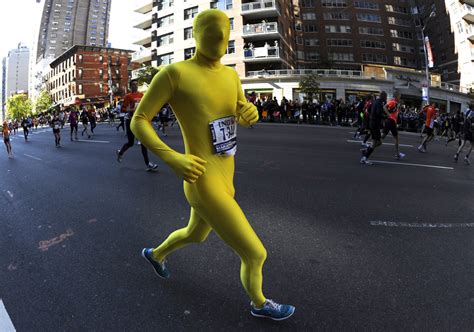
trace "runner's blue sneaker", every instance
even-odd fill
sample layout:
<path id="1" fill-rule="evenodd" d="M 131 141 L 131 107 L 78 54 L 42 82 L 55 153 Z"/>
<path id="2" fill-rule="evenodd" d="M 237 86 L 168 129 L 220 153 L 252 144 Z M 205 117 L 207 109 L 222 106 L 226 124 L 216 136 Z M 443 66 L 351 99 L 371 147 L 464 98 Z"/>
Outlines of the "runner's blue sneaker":
<path id="1" fill-rule="evenodd" d="M 167 279 L 170 277 L 170 273 L 168 269 L 166 267 L 164 262 L 161 263 L 156 261 L 152 258 L 152 254 L 153 250 L 152 248 L 144 248 L 141 253 L 141 256 L 146 259 L 149 263 L 151 263 L 155 271 L 155 272 L 160 278 Z"/>
<path id="2" fill-rule="evenodd" d="M 268 318 L 279 321 L 284 320 L 292 316 L 295 310 L 295 307 L 291 305 L 279 304 L 270 299 L 267 299 L 262 308 L 259 309 L 255 307 L 253 303 L 251 303 L 251 314 L 256 317 Z"/>

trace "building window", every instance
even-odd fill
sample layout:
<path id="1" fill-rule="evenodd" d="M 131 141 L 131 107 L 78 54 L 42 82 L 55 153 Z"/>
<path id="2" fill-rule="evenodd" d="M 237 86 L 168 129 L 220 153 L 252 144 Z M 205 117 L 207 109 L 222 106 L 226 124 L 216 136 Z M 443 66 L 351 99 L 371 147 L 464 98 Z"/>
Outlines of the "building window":
<path id="1" fill-rule="evenodd" d="M 165 54 L 158 56 L 158 65 L 167 65 L 172 63 L 174 59 L 173 54 L 174 53 L 167 53 L 169 54 Z"/>
<path id="2" fill-rule="evenodd" d="M 235 40 L 234 42 L 233 40 L 228 42 L 228 48 L 227 46 L 226 54 L 235 54 Z"/>
<path id="3" fill-rule="evenodd" d="M 234 29 L 234 18 L 229 18 L 230 28 L 231 31 L 235 30 Z"/>
<path id="4" fill-rule="evenodd" d="M 394 56 L 394 64 L 397 65 L 412 67 L 416 67 L 416 65 L 415 61 L 411 59 L 405 58 L 398 56 Z"/>
<path id="5" fill-rule="evenodd" d="M 173 24 L 174 22 L 174 16 L 172 13 L 171 15 L 165 16 L 161 18 L 159 18 L 157 22 L 157 26 L 158 28 L 168 26 Z"/>
<path id="6" fill-rule="evenodd" d="M 326 20 L 349 20 L 350 17 L 348 13 L 336 12 L 328 12 L 323 14 L 323 18 Z"/>
<path id="7" fill-rule="evenodd" d="M 172 7 L 174 3 L 174 0 L 158 0 L 158 11 L 168 8 Z"/>
<path id="8" fill-rule="evenodd" d="M 381 16 L 379 15 L 363 13 L 358 13 L 357 15 L 356 13 L 357 20 L 360 21 L 370 22 L 381 23 Z"/>
<path id="9" fill-rule="evenodd" d="M 315 61 L 320 61 L 320 54 L 317 52 L 308 52 L 306 53 L 305 54 L 306 60 Z"/>
<path id="10" fill-rule="evenodd" d="M 385 42 L 377 41 L 365 40 L 361 40 L 360 42 L 360 46 L 363 48 L 370 48 L 381 49 L 385 49 L 386 47 L 386 46 Z"/>
<path id="11" fill-rule="evenodd" d="M 391 12 L 403 14 L 408 14 L 408 10 L 407 7 L 399 6 L 389 5 L 385 5 L 385 8 L 387 12 Z"/>
<path id="12" fill-rule="evenodd" d="M 158 47 L 168 45 L 173 43 L 173 33 L 169 33 L 164 35 L 158 36 L 157 45 Z"/>
<path id="13" fill-rule="evenodd" d="M 351 53 L 328 53 L 328 59 L 334 61 L 350 61 L 350 62 L 354 61 L 354 55 Z"/>
<path id="14" fill-rule="evenodd" d="M 327 46 L 340 47 L 352 47 L 353 45 L 353 41 L 350 39 L 327 39 Z"/>
<path id="15" fill-rule="evenodd" d="M 408 31 L 399 30 L 395 30 L 391 29 L 390 31 L 391 37 L 395 38 L 408 39 L 413 39 L 413 35 L 412 32 Z"/>
<path id="16" fill-rule="evenodd" d="M 100 93 L 103 93 L 104 91 L 104 87 L 103 83 L 99 83 L 99 87 Z"/>
<path id="17" fill-rule="evenodd" d="M 383 64 L 387 63 L 387 58 L 385 55 L 381 54 L 375 54 L 370 53 L 366 54 L 362 54 L 362 60 L 363 62 L 376 63 L 383 63 Z"/>
<path id="18" fill-rule="evenodd" d="M 184 59 L 187 60 L 193 57 L 195 52 L 195 47 L 191 47 L 193 48 L 188 48 L 184 50 Z"/>
<path id="19" fill-rule="evenodd" d="M 352 31 L 350 26 L 340 26 L 330 25 L 326 25 L 325 28 L 325 32 L 328 33 L 351 33 L 351 31 Z"/>
<path id="20" fill-rule="evenodd" d="M 314 8 L 315 6 L 315 0 L 302 0 L 302 7 L 305 8 Z"/>
<path id="21" fill-rule="evenodd" d="M 319 40 L 320 39 L 314 38 L 306 38 L 308 39 L 304 39 L 305 45 L 308 46 L 318 46 L 320 45 Z"/>
<path id="22" fill-rule="evenodd" d="M 83 69 L 78 69 L 78 78 L 81 79 L 83 78 Z"/>
<path id="23" fill-rule="evenodd" d="M 198 6 L 190 8 L 184 10 L 184 20 L 187 20 L 195 17 L 198 13 Z"/>
<path id="24" fill-rule="evenodd" d="M 297 51 L 297 58 L 300 60 L 304 60 L 305 55 L 303 51 Z"/>
<path id="25" fill-rule="evenodd" d="M 394 17 L 388 17 L 388 23 L 392 25 L 396 25 L 408 27 L 411 27 L 411 20 L 407 19 L 398 18 Z"/>
<path id="26" fill-rule="evenodd" d="M 312 13 L 303 13 L 302 15 L 302 19 L 305 20 L 316 20 L 316 13 L 310 12 Z"/>
<path id="27" fill-rule="evenodd" d="M 336 8 L 343 8 L 347 7 L 347 1 L 345 0 L 322 0 L 322 5 L 323 7 Z"/>
<path id="28" fill-rule="evenodd" d="M 190 28 L 185 28 L 184 31 L 184 40 L 190 39 L 193 38 L 193 32 L 192 27 L 188 27 Z"/>
<path id="29" fill-rule="evenodd" d="M 370 2 L 364 1 L 354 1 L 354 7 L 359 9 L 378 10 L 379 8 L 379 4 L 377 3 Z"/>
<path id="30" fill-rule="evenodd" d="M 78 84 L 78 94 L 83 94 L 83 85 L 82 84 Z"/>
<path id="31" fill-rule="evenodd" d="M 383 29 L 381 28 L 363 27 L 359 27 L 359 34 L 374 35 L 383 36 L 384 34 Z"/>
<path id="32" fill-rule="evenodd" d="M 392 43 L 392 50 L 394 51 L 408 53 L 415 53 L 415 48 L 411 46 L 399 44 L 400 43 Z"/>
<path id="33" fill-rule="evenodd" d="M 317 32 L 317 26 L 313 24 L 310 24 L 306 25 L 306 24 L 302 27 L 304 27 L 304 31 L 308 33 L 313 33 Z"/>

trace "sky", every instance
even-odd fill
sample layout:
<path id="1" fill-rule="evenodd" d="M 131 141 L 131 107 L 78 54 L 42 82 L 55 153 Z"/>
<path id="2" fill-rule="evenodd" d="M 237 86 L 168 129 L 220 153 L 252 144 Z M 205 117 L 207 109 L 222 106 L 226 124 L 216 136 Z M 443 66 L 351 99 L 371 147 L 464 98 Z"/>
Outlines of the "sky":
<path id="1" fill-rule="evenodd" d="M 0 46 L 0 58 L 7 56 L 10 50 L 17 48 L 18 44 L 22 43 L 31 49 L 36 40 L 38 32 L 36 27 L 39 23 L 41 17 L 44 0 L 39 4 L 34 0 L 18 0 L 12 1 L 0 0 L 0 11 L 1 15 L 0 20 L 1 41 Z M 112 44 L 112 47 L 136 50 L 137 46 L 133 45 L 133 41 L 140 39 L 140 30 L 132 28 L 143 17 L 133 12 L 137 5 L 147 1 L 141 0 L 112 0 L 111 17 L 109 29 L 109 40 Z"/>

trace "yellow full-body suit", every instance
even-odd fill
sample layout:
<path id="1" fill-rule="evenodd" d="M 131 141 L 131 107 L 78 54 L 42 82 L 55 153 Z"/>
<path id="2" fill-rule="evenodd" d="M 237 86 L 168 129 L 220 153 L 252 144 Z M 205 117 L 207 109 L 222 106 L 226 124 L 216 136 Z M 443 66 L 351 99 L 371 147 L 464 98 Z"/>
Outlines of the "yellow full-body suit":
<path id="1" fill-rule="evenodd" d="M 159 71 L 154 78 L 132 119 L 131 128 L 136 137 L 150 150 L 157 155 L 179 175 L 184 178 L 184 193 L 191 207 L 190 219 L 187 227 L 175 231 L 160 245 L 153 250 L 153 258 L 157 261 L 161 261 L 172 252 L 189 244 L 204 241 L 212 229 L 241 257 L 241 281 L 252 302 L 257 306 L 263 305 L 266 300 L 262 292 L 262 269 L 267 253 L 261 242 L 234 198 L 235 191 L 233 183 L 234 169 L 234 157 L 232 151 L 217 152 L 213 142 L 214 136 L 210 124 L 219 119 L 234 119 L 239 125 L 248 126 L 258 121 L 258 114 L 255 106 L 246 100 L 236 71 L 219 63 L 226 51 L 230 32 L 229 19 L 222 11 L 211 9 L 200 13 L 194 21 L 193 31 L 196 42 L 196 54 L 192 59 L 168 65 Z M 170 104 L 180 124 L 185 146 L 185 154 L 178 153 L 165 144 L 157 135 L 151 124 L 151 120 L 165 103 Z M 222 124 L 222 132 L 233 135 L 235 126 Z M 218 125 L 212 129 L 219 131 Z"/>

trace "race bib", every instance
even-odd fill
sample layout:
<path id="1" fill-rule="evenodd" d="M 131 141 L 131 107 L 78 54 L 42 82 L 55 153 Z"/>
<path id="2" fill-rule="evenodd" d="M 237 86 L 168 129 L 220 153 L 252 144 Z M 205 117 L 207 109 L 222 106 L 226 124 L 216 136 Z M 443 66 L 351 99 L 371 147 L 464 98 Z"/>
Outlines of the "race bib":
<path id="1" fill-rule="evenodd" d="M 214 149 L 215 153 L 224 156 L 231 156 L 235 155 L 237 148 L 237 128 L 236 121 L 234 116 L 230 116 L 215 120 L 209 123 L 212 138 L 212 142 Z"/>

